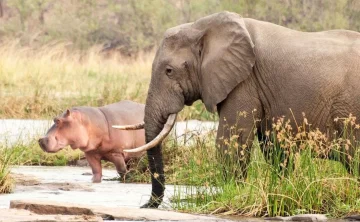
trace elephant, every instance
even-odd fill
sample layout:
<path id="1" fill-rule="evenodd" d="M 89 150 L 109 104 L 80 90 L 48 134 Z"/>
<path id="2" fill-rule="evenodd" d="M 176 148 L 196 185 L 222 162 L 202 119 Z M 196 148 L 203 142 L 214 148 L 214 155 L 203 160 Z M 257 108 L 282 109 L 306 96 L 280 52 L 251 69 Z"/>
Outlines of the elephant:
<path id="1" fill-rule="evenodd" d="M 315 32 L 301 32 L 267 22 L 242 17 L 235 13 L 224 11 L 204 17 L 192 23 L 184 24 L 171 28 L 166 31 L 153 60 L 151 79 L 146 100 L 144 121 L 145 125 L 145 135 L 147 144 L 131 152 L 146 150 L 152 179 L 152 194 L 150 200 L 141 207 L 156 208 L 162 202 L 165 182 L 161 148 L 161 141 L 171 129 L 176 119 L 176 114 L 182 110 L 185 105 L 190 106 L 197 100 L 201 100 L 209 112 L 218 112 L 219 122 L 216 141 L 220 149 L 227 149 L 223 141 L 231 136 L 230 129 L 224 126 L 236 126 L 239 144 L 247 144 L 245 157 L 241 161 L 242 176 L 246 177 L 246 167 L 249 161 L 251 145 L 255 137 L 251 132 L 256 126 L 258 139 L 263 138 L 267 126 L 271 126 L 273 117 L 289 116 L 290 112 L 295 119 L 302 119 L 302 112 L 306 113 L 308 121 L 321 130 L 330 132 L 340 130 L 341 124 L 334 122 L 334 118 L 360 114 L 360 33 L 354 31 L 338 30 Z M 253 118 L 245 118 L 240 125 L 236 124 L 239 111 L 253 113 Z M 254 118 L 261 121 L 256 121 L 254 126 Z"/>

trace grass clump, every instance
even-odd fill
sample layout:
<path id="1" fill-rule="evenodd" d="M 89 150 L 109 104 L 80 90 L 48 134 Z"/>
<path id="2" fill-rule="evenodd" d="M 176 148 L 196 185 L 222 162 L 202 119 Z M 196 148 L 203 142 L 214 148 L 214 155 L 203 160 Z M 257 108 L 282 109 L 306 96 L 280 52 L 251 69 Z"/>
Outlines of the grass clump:
<path id="1" fill-rule="evenodd" d="M 10 175 L 10 168 L 16 158 L 16 156 L 14 150 L 10 149 L 8 149 L 2 146 L 1 148 L 0 146 L 0 194 L 3 193 L 11 193 L 14 187 L 14 182 Z"/>
<path id="2" fill-rule="evenodd" d="M 360 192 L 358 179 L 359 153 L 358 149 L 359 144 L 354 138 L 359 126 L 355 123 L 355 117 L 351 116 L 343 120 L 343 132 L 339 132 L 339 137 L 331 140 L 317 129 L 312 129 L 304 116 L 304 124 L 293 130 L 288 119 L 281 118 L 275 121 L 271 130 L 267 131 L 267 139 L 265 143 L 254 142 L 249 166 L 247 179 L 243 180 L 234 174 L 239 166 L 239 159 L 236 154 L 229 157 L 227 153 L 219 157 L 215 143 L 215 134 L 207 137 L 195 137 L 195 143 L 190 147 L 176 146 L 171 148 L 180 150 L 171 162 L 177 168 L 172 176 L 172 180 L 177 185 L 172 205 L 177 209 L 183 211 L 229 215 L 258 216 L 285 216 L 303 213 L 316 213 L 327 214 L 333 217 L 339 217 L 355 212 L 360 212 Z M 229 153 L 241 153 L 242 148 L 238 149 L 236 137 L 235 141 L 229 143 L 234 145 L 230 147 Z M 347 161 L 351 175 L 340 162 Z M 351 157 L 347 154 L 349 150 L 353 150 Z M 331 159 L 324 159 L 329 155 Z M 224 178 L 224 171 L 228 177 Z M 181 186 L 185 183 L 189 186 Z"/>
<path id="3" fill-rule="evenodd" d="M 38 143 L 34 141 L 28 144 L 18 144 L 14 145 L 11 149 L 13 153 L 13 155 L 17 157 L 11 164 L 18 165 L 43 166 L 65 166 L 80 159 L 84 157 L 84 153 L 79 150 L 72 150 L 69 146 L 56 153 L 51 154 L 45 152 L 39 147 Z"/>

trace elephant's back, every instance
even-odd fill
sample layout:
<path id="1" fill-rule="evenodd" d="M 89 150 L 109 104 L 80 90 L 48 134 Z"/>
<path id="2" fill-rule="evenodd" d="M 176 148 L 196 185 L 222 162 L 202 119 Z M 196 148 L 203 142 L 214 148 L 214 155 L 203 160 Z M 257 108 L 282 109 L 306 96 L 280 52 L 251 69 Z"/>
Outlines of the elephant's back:
<path id="1" fill-rule="evenodd" d="M 261 100 L 267 100 L 262 104 L 271 104 L 264 109 L 271 111 L 270 117 L 283 116 L 291 108 L 297 118 L 302 118 L 302 111 L 306 114 L 310 122 L 321 127 L 325 127 L 327 123 L 332 124 L 335 117 L 345 117 L 350 113 L 360 117 L 360 33 L 344 30 L 335 30 L 319 32 L 302 32 L 289 29 L 269 23 L 254 23 L 250 26 L 259 26 L 249 30 L 253 31 L 256 59 L 255 69 L 260 88 L 264 95 Z"/>

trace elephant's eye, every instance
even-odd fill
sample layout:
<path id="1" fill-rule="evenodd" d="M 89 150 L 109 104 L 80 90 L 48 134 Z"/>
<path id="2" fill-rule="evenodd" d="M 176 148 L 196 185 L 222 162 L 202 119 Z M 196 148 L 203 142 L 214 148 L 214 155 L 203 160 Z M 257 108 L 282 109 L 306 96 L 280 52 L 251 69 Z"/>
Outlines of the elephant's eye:
<path id="1" fill-rule="evenodd" d="M 166 68 L 166 75 L 171 75 L 173 70 L 170 68 Z"/>

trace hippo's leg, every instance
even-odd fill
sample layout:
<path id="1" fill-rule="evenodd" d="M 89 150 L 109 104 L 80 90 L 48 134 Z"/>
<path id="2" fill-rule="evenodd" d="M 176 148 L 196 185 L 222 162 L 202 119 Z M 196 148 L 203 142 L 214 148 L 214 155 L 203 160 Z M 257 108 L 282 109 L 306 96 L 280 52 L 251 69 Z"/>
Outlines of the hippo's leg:
<path id="1" fill-rule="evenodd" d="M 121 154 L 115 154 L 107 156 L 107 158 L 110 162 L 114 163 L 115 167 L 116 167 L 117 171 L 122 179 L 123 179 L 127 172 L 127 166 L 124 160 L 124 156 Z"/>
<path id="2" fill-rule="evenodd" d="M 92 170 L 93 175 L 92 182 L 95 183 L 99 183 L 101 182 L 102 174 L 101 160 L 101 156 L 97 154 L 91 153 L 85 153 L 85 156 Z"/>

